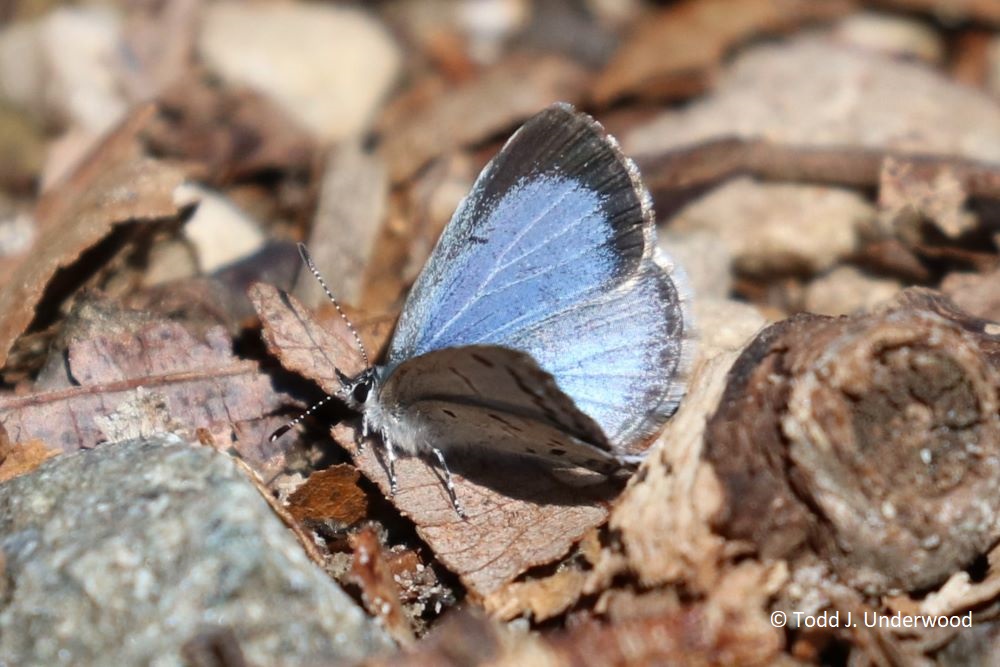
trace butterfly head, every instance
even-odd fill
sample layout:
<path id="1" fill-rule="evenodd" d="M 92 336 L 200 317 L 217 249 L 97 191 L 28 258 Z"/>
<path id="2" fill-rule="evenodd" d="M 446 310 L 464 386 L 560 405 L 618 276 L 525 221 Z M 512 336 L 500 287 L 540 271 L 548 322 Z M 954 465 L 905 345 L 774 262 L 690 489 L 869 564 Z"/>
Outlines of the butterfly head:
<path id="1" fill-rule="evenodd" d="M 360 411 L 375 389 L 378 381 L 378 375 L 375 367 L 368 367 L 355 376 L 351 377 L 347 376 L 338 369 L 336 371 L 341 387 L 336 394 L 351 408 Z"/>

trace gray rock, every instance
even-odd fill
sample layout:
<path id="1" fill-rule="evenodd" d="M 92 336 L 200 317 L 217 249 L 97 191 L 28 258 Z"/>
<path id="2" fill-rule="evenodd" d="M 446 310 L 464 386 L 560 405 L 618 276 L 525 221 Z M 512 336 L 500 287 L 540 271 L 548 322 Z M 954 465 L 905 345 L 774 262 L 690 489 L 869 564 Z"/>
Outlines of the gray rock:
<path id="1" fill-rule="evenodd" d="M 54 459 L 33 472 L 0 485 L 0 544 L 4 567 L 0 581 L 0 665 L 182 665 L 181 647 L 201 632 L 231 629 L 250 664 L 291 665 L 352 661 L 392 646 L 389 639 L 322 570 L 310 562 L 296 540 L 229 458 L 206 447 L 190 446 L 173 435 L 111 444 Z"/>

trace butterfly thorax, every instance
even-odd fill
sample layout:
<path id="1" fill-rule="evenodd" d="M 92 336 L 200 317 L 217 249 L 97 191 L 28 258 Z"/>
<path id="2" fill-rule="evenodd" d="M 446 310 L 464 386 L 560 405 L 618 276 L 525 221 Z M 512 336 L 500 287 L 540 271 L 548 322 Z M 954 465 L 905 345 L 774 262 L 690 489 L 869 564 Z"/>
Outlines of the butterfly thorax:
<path id="1" fill-rule="evenodd" d="M 389 441 L 398 449 L 410 455 L 416 454 L 419 449 L 418 423 L 401 419 L 401 411 L 391 409 L 392 401 L 381 401 L 383 380 L 387 373 L 386 367 L 374 366 L 365 369 L 355 376 L 350 377 L 340 374 L 341 388 L 339 395 L 349 408 L 362 414 L 362 433 L 365 437 L 375 432 L 384 442 Z"/>

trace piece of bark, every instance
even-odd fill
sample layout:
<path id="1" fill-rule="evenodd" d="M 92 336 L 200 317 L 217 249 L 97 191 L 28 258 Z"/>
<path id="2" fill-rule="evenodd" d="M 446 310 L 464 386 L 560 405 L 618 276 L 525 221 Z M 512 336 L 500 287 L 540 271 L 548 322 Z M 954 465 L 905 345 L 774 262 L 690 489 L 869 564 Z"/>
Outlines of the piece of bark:
<path id="1" fill-rule="evenodd" d="M 825 0 L 818 2 L 807 0 L 746 0 L 736 3 L 726 0 L 689 0 L 663 9 L 654 16 L 641 17 L 634 32 L 625 39 L 621 47 L 596 81 L 590 97 L 599 105 L 604 106 L 619 98 L 630 95 L 655 99 L 687 97 L 705 90 L 711 83 L 722 58 L 740 42 L 762 35 L 788 31 L 803 24 L 836 18 L 845 14 L 853 8 L 854 3 L 847 0 Z"/>
<path id="2" fill-rule="evenodd" d="M 358 306 L 362 293 L 362 280 L 374 253 L 375 244 L 385 215 L 388 193 L 388 182 L 384 166 L 378 156 L 365 152 L 358 142 L 346 142 L 330 150 L 323 175 L 319 202 L 308 244 L 310 253 L 317 268 L 342 303 Z M 313 309 L 328 298 L 312 273 L 304 269 L 299 273 L 294 292 L 304 304 Z"/>
<path id="3" fill-rule="evenodd" d="M 15 340 L 29 325 L 47 285 L 57 271 L 74 263 L 83 253 L 111 232 L 115 225 L 131 221 L 148 221 L 176 216 L 180 210 L 173 200 L 173 192 L 185 177 L 185 172 L 178 168 L 144 156 L 137 137 L 150 122 L 155 112 L 154 106 L 145 106 L 136 110 L 91 153 L 66 181 L 50 189 L 36 206 L 37 235 L 31 250 L 20 258 L 0 291 L 0 312 L 4 313 L 0 328 L 0 367 L 4 364 Z"/>
<path id="4" fill-rule="evenodd" d="M 965 207 L 968 197 L 955 167 L 944 163 L 936 170 L 928 170 L 925 164 L 916 169 L 914 164 L 894 158 L 886 158 L 883 162 L 878 195 L 879 217 L 883 232 L 898 237 L 913 244 L 919 243 L 924 235 L 922 227 L 925 222 L 931 223 L 948 238 L 954 239 L 975 228 L 978 223 L 976 216 Z"/>
<path id="5" fill-rule="evenodd" d="M 706 454 L 723 485 L 726 502 L 716 522 L 719 531 L 728 538 L 749 541 L 764 558 L 794 558 L 815 552 L 846 582 L 865 593 L 919 589 L 936 583 L 968 564 L 999 536 L 996 519 L 1000 503 L 992 492 L 1000 478 L 1000 437 L 998 337 L 987 334 L 987 323 L 960 312 L 940 297 L 923 290 L 903 292 L 893 304 L 873 313 L 846 318 L 800 315 L 765 329 L 734 364 L 720 407 L 708 423 Z"/>
<path id="6" fill-rule="evenodd" d="M 391 123 L 384 123 L 385 133 L 380 149 L 388 167 L 391 181 L 397 183 L 407 179 L 432 159 L 461 147 L 481 142 L 513 126 L 555 101 L 578 102 L 582 95 L 585 73 L 578 65 L 564 58 L 553 56 L 536 57 L 516 56 L 502 62 L 472 82 L 432 99 L 430 105 L 402 114 Z"/>
<path id="7" fill-rule="evenodd" d="M 383 626 L 401 646 L 411 646 L 415 637 L 400 603 L 399 587 L 385 558 L 376 531 L 368 525 L 350 538 L 353 551 L 351 577 L 361 590 L 363 602 L 368 612 L 380 620 Z"/>
<path id="8" fill-rule="evenodd" d="M 550 665 L 554 667 L 602 667 L 608 665 L 742 665 L 754 666 L 798 664 L 781 655 L 784 642 L 783 632 L 768 621 L 766 602 L 783 580 L 779 567 L 749 562 L 733 568 L 707 599 L 655 613 L 631 615 L 605 622 L 587 621 L 564 632 L 541 635 L 514 631 L 509 627 L 464 611 L 452 614 L 433 632 L 408 653 L 367 661 L 365 665 L 441 666 L 488 665 L 492 667 L 520 667 L 524 665 Z"/>

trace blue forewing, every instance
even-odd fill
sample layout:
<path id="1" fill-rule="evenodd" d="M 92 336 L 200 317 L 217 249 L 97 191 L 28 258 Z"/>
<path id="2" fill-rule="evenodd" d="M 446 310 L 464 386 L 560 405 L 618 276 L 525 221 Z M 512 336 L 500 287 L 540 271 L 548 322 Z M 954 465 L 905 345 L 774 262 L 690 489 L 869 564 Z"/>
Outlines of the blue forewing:
<path id="1" fill-rule="evenodd" d="M 378 391 L 379 415 L 410 422 L 399 437 L 444 440 L 438 447 L 457 443 L 468 434 L 440 411 L 450 404 L 461 404 L 462 421 L 506 419 L 506 415 L 538 421 L 538 412 L 527 415 L 502 394 L 511 390 L 498 379 L 502 370 L 534 378 L 569 397 L 555 412 L 576 410 L 572 417 L 541 418 L 539 428 L 560 427 L 581 455 L 590 451 L 610 452 L 619 459 L 635 458 L 674 410 L 683 392 L 683 362 L 689 352 L 690 322 L 683 290 L 673 269 L 657 258 L 652 204 L 635 167 L 595 120 L 559 103 L 530 118 L 486 167 L 444 231 L 408 297 L 389 348 Z M 489 368 L 476 384 L 485 390 L 462 392 L 458 377 L 441 375 L 429 382 L 438 393 L 404 380 L 417 374 L 451 373 L 456 366 L 474 372 L 466 346 L 486 346 L 501 371 Z M 524 452 L 542 431 L 509 437 L 502 449 Z M 443 402 L 439 391 L 451 382 L 454 387 Z M 598 425 L 572 429 L 565 420 Z M 544 414 L 546 398 L 531 398 Z M 413 452 L 421 449 L 421 443 L 400 443 Z M 518 389 L 532 395 L 531 385 Z"/>

